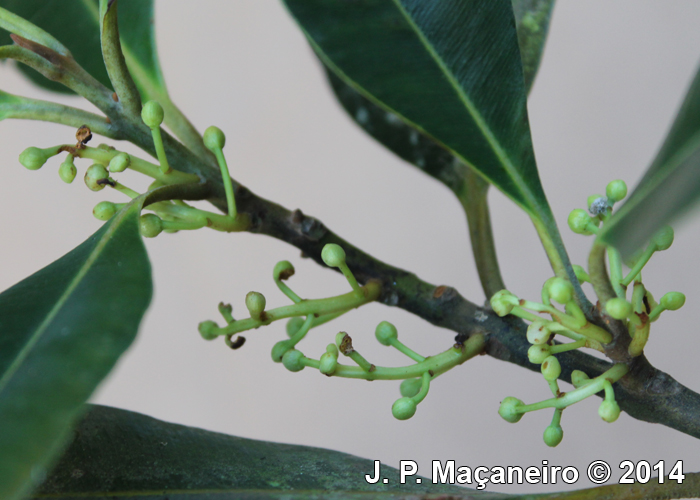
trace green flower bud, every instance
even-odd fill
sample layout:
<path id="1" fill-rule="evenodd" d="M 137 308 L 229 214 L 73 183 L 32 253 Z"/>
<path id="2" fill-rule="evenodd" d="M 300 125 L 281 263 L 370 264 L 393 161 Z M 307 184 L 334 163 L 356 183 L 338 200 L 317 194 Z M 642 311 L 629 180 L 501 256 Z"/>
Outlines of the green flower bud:
<path id="1" fill-rule="evenodd" d="M 541 364 L 545 359 L 551 355 L 551 347 L 545 343 L 541 345 L 532 345 L 528 350 L 528 358 L 531 363 L 536 364 Z"/>
<path id="2" fill-rule="evenodd" d="M 332 267 L 338 267 L 345 263 L 346 255 L 344 250 L 339 245 L 335 244 L 326 244 L 322 251 L 322 259 L 327 266 Z"/>
<path id="3" fill-rule="evenodd" d="M 205 131 L 203 136 L 203 140 L 205 145 L 208 149 L 213 150 L 223 149 L 225 144 L 225 135 L 219 128 L 214 126 L 209 126 Z"/>
<path id="4" fill-rule="evenodd" d="M 541 371 L 544 377 L 548 381 L 553 381 L 557 379 L 561 374 L 562 369 L 558 359 L 554 356 L 549 355 L 542 363 L 541 366 Z"/>
<path id="5" fill-rule="evenodd" d="M 77 170 L 74 164 L 73 157 L 72 155 L 68 155 L 65 160 L 60 166 L 58 172 L 60 177 L 64 182 L 69 184 L 73 182 L 77 174 Z"/>
<path id="6" fill-rule="evenodd" d="M 608 300 L 605 306 L 606 311 L 609 315 L 615 319 L 620 320 L 625 319 L 631 315 L 633 311 L 632 304 L 623 298 L 615 298 Z"/>
<path id="7" fill-rule="evenodd" d="M 579 282 L 580 283 L 589 282 L 590 278 L 588 274 L 582 266 L 576 265 L 572 265 L 573 269 L 576 276 Z"/>
<path id="8" fill-rule="evenodd" d="M 198 330 L 203 339 L 208 340 L 214 340 L 219 336 L 215 332 L 216 329 L 218 329 L 218 325 L 213 321 L 203 321 L 198 326 Z"/>
<path id="9" fill-rule="evenodd" d="M 555 447 L 562 441 L 563 437 L 563 428 L 559 425 L 549 425 L 545 430 L 543 435 L 543 439 L 546 445 L 550 447 Z"/>
<path id="10" fill-rule="evenodd" d="M 327 353 L 337 358 L 339 354 L 338 347 L 334 344 L 332 343 L 327 345 L 326 349 L 326 353 Z"/>
<path id="11" fill-rule="evenodd" d="M 551 332 L 548 327 L 548 322 L 544 320 L 536 320 L 529 325 L 527 331 L 527 338 L 530 343 L 536 345 L 541 344 L 545 344 L 549 339 L 551 335 Z"/>
<path id="12" fill-rule="evenodd" d="M 248 310 L 252 318 L 259 319 L 264 310 L 266 305 L 266 301 L 265 296 L 258 292 L 250 291 L 246 296 L 245 303 Z"/>
<path id="13" fill-rule="evenodd" d="M 304 318 L 298 317 L 294 317 L 289 319 L 286 325 L 286 332 L 289 337 L 293 337 L 300 329 L 305 322 Z"/>
<path id="14" fill-rule="evenodd" d="M 402 397 L 394 402 L 392 406 L 392 413 L 395 418 L 399 420 L 406 420 L 411 418 L 415 413 L 417 408 L 417 404 L 410 398 L 406 397 Z"/>
<path id="15" fill-rule="evenodd" d="M 93 212 L 94 217 L 99 220 L 104 221 L 108 220 L 118 211 L 118 207 L 113 202 L 104 201 L 99 203 L 94 207 Z"/>
<path id="16" fill-rule="evenodd" d="M 141 235 L 148 238 L 151 238 L 156 236 L 162 232 L 163 228 L 162 220 L 158 216 L 154 214 L 148 213 L 141 216 L 139 220 L 139 226 Z"/>
<path id="17" fill-rule="evenodd" d="M 663 251 L 669 248 L 672 244 L 674 240 L 674 232 L 672 228 L 667 225 L 657 232 L 652 239 L 657 251 Z"/>
<path id="18" fill-rule="evenodd" d="M 505 316 L 511 313 L 513 307 L 519 304 L 519 299 L 513 294 L 506 290 L 501 290 L 493 295 L 490 300 L 490 305 L 496 314 L 501 317 Z"/>
<path id="19" fill-rule="evenodd" d="M 680 292 L 667 292 L 661 299 L 660 304 L 664 309 L 669 310 L 678 310 L 684 305 L 686 298 L 684 294 Z"/>
<path id="20" fill-rule="evenodd" d="M 618 404 L 615 400 L 604 400 L 599 407 L 598 412 L 599 416 L 605 421 L 611 423 L 617 420 L 621 412 L 620 408 Z"/>
<path id="21" fill-rule="evenodd" d="M 563 278 L 556 277 L 549 280 L 548 290 L 551 299 L 561 304 L 567 304 L 573 299 L 573 287 L 570 282 Z"/>
<path id="22" fill-rule="evenodd" d="M 303 370 L 305 366 L 303 362 L 304 356 L 301 352 L 295 349 L 291 349 L 284 354 L 282 358 L 282 363 L 289 371 L 296 372 Z"/>
<path id="23" fill-rule="evenodd" d="M 294 348 L 293 344 L 289 340 L 285 340 L 276 343 L 273 347 L 271 351 L 271 356 L 273 361 L 277 363 L 281 362 L 285 353 L 290 350 Z"/>
<path id="24" fill-rule="evenodd" d="M 109 178 L 109 174 L 103 165 L 96 163 L 87 169 L 86 173 L 84 177 L 84 181 L 88 188 L 94 191 L 99 191 L 105 188 L 105 183 L 99 182 Z"/>
<path id="25" fill-rule="evenodd" d="M 575 388 L 582 386 L 590 380 L 589 376 L 582 371 L 578 370 L 573 370 L 571 374 L 571 381 Z"/>
<path id="26" fill-rule="evenodd" d="M 327 352 L 321 356 L 320 360 L 319 371 L 326 375 L 332 375 L 337 368 L 338 364 L 337 358 L 337 354 L 334 356 Z"/>
<path id="27" fill-rule="evenodd" d="M 588 228 L 593 221 L 591 217 L 585 210 L 581 209 L 575 209 L 568 215 L 568 224 L 571 230 L 575 233 L 579 234 L 588 235 L 593 234 Z"/>
<path id="28" fill-rule="evenodd" d="M 162 106 L 156 101 L 152 100 L 147 102 L 143 106 L 141 116 L 144 123 L 151 129 L 159 127 L 163 121 L 164 117 L 164 112 Z"/>
<path id="29" fill-rule="evenodd" d="M 625 198 L 627 194 L 628 189 L 626 183 L 622 180 L 612 180 L 606 187 L 606 195 L 608 199 L 612 202 L 618 202 Z"/>
<path id="30" fill-rule="evenodd" d="M 46 150 L 35 147 L 29 147 L 22 152 L 19 156 L 19 162 L 26 168 L 30 170 L 37 170 L 43 166 L 52 155 Z"/>
<path id="31" fill-rule="evenodd" d="M 280 261 L 274 266 L 273 273 L 273 279 L 283 281 L 289 278 L 294 275 L 295 269 L 293 265 L 288 261 Z"/>
<path id="32" fill-rule="evenodd" d="M 520 406 L 524 406 L 524 402 L 514 397 L 506 397 L 501 403 L 498 412 L 501 417 L 508 422 L 512 423 L 516 423 L 522 418 L 523 414 L 518 408 Z"/>
<path id="33" fill-rule="evenodd" d="M 118 173 L 123 171 L 129 167 L 131 161 L 130 156 L 126 153 L 119 153 L 112 158 L 109 163 L 109 171 Z"/>
<path id="34" fill-rule="evenodd" d="M 422 378 L 412 378 L 410 379 L 405 379 L 400 385 L 400 392 L 403 397 L 409 398 L 413 398 L 419 393 L 422 386 Z"/>
<path id="35" fill-rule="evenodd" d="M 391 339 L 396 339 L 398 335 L 396 327 L 392 324 L 386 321 L 382 321 L 376 328 L 375 333 L 376 338 L 379 342 L 381 344 L 385 346 L 391 346 Z"/>

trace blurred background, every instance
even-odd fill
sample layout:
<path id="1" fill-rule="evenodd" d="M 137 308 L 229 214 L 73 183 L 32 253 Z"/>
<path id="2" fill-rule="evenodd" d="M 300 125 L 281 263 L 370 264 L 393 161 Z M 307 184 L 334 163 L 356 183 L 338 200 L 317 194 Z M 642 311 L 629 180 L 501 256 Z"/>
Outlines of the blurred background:
<path id="1" fill-rule="evenodd" d="M 391 416 L 391 404 L 399 397 L 398 382 L 366 382 L 328 378 L 311 369 L 292 374 L 270 360 L 271 345 L 286 337 L 281 322 L 249 333 L 245 348 L 232 352 L 222 341 L 204 342 L 196 331 L 198 321 L 219 318 L 217 302 L 231 302 L 237 315 L 244 316 L 244 297 L 250 289 L 264 293 L 270 308 L 288 303 L 272 282 L 271 270 L 278 260 L 292 260 L 298 271 L 289 284 L 303 297 L 325 297 L 349 290 L 342 276 L 303 259 L 295 248 L 268 237 L 203 231 L 160 236 L 146 243 L 153 267 L 155 295 L 137 340 L 92 401 L 144 413 L 164 420 L 250 438 L 331 448 L 397 466 L 400 460 L 417 460 L 422 474 L 430 477 L 431 460 L 455 460 L 458 466 L 552 465 L 577 467 L 582 477 L 591 460 L 607 460 L 618 478 L 621 460 L 666 461 L 667 468 L 683 459 L 685 472 L 700 470 L 700 447 L 697 440 L 662 426 L 637 421 L 623 414 L 615 424 L 607 424 L 597 416 L 598 398 L 577 404 L 563 414 L 564 441 L 554 450 L 544 445 L 541 435 L 551 419 L 550 410 L 528 414 L 517 424 L 508 424 L 497 415 L 499 401 L 513 395 L 529 403 L 551 397 L 542 375 L 482 356 L 437 379 L 412 420 L 399 422 Z M 464 213 L 447 188 L 391 155 L 354 125 L 337 104 L 307 43 L 279 1 L 156 1 L 156 31 L 163 71 L 173 100 L 200 130 L 216 123 L 227 135 L 226 154 L 233 177 L 261 196 L 320 218 L 329 228 L 382 261 L 410 270 L 429 283 L 450 285 L 476 304 L 484 300 L 471 255 Z M 587 195 L 603 192 L 608 181 L 621 177 L 633 188 L 660 145 L 700 60 L 700 3 L 689 0 L 589 0 L 585 2 L 560 2 L 555 8 L 547 48 L 529 102 L 532 132 L 542 181 L 574 263 L 584 264 L 592 240 L 569 232 L 565 219 L 572 208 L 585 207 Z M 23 169 L 16 159 L 25 146 L 45 146 L 74 141 L 74 130 L 58 125 L 34 122 L 0 121 L 0 198 L 4 216 L 0 218 L 0 289 L 5 289 L 74 248 L 101 226 L 90 211 L 101 200 L 124 201 L 114 193 L 88 191 L 80 180 L 66 186 L 55 173 L 61 160 L 54 159 L 38 173 Z M 675 289 L 689 296 L 686 307 L 655 322 L 646 353 L 652 364 L 698 391 L 696 311 L 700 295 L 697 260 L 698 221 L 690 221 L 678 227 L 674 247 L 654 257 L 644 274 L 646 284 L 657 297 Z M 313 331 L 299 349 L 317 358 L 339 329 L 352 334 L 356 348 L 374 364 L 400 365 L 406 360 L 375 342 L 373 330 L 382 319 L 395 323 L 404 342 L 425 356 L 449 348 L 455 333 L 437 328 L 403 311 L 373 303 Z M 542 282 L 552 274 L 529 219 L 495 190 L 489 195 L 499 258 L 507 288 L 524 298 L 538 299 Z M 9 63 L 0 66 L 3 91 L 91 108 L 77 98 L 47 94 L 31 86 Z M 576 485 L 489 486 L 487 491 L 535 493 L 591 486 L 582 478 Z M 123 183 L 143 189 L 143 180 L 123 174 Z M 138 152 L 127 144 L 113 144 L 122 150 Z M 89 164 L 77 162 L 80 177 Z"/>

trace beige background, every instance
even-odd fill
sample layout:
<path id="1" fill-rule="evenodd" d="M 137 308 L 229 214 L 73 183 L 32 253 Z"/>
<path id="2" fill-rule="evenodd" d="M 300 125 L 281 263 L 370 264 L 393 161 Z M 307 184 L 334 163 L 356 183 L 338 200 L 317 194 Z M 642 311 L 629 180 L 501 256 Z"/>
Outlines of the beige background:
<path id="1" fill-rule="evenodd" d="M 430 475 L 431 460 L 453 460 L 462 465 L 572 465 L 584 475 L 586 465 L 594 459 L 608 460 L 615 469 L 621 460 L 684 461 L 687 472 L 700 469 L 698 441 L 664 427 L 639 422 L 624 415 L 613 425 L 597 418 L 598 399 L 576 405 L 563 414 L 564 440 L 557 449 L 548 449 L 540 438 L 552 415 L 547 411 L 528 415 L 517 425 L 506 424 L 496 414 L 500 399 L 512 395 L 531 403 L 550 396 L 542 376 L 483 356 L 438 379 L 413 419 L 401 423 L 391 417 L 390 406 L 398 396 L 398 383 L 329 379 L 310 369 L 293 375 L 269 360 L 269 349 L 285 335 L 280 324 L 250 333 L 244 349 L 232 353 L 222 342 L 205 343 L 195 331 L 198 321 L 217 318 L 216 303 L 227 300 L 242 316 L 244 296 L 250 289 L 265 293 L 271 307 L 287 303 L 270 278 L 274 262 L 289 258 L 298 268 L 291 285 L 303 296 L 320 297 L 348 290 L 341 276 L 300 259 L 298 250 L 272 239 L 247 234 L 227 235 L 205 230 L 160 237 L 147 243 L 154 269 L 155 297 L 136 342 L 93 401 L 142 412 L 162 419 L 246 437 L 332 448 L 395 465 L 402 459 L 418 460 L 421 474 Z M 276 1 L 157 2 L 157 33 L 163 68 L 173 98 L 200 129 L 215 123 L 228 134 L 226 153 L 234 177 L 262 196 L 321 218 L 330 228 L 378 258 L 413 271 L 431 283 L 452 285 L 472 301 L 484 300 L 470 255 L 463 213 L 450 191 L 394 157 L 365 136 L 337 106 L 305 41 L 281 5 Z M 555 11 L 548 48 L 529 105 L 534 140 L 542 181 L 575 263 L 583 263 L 591 241 L 568 232 L 565 216 L 613 178 L 624 178 L 633 186 L 656 152 L 696 67 L 700 53 L 700 3 L 690 1 L 561 1 Z M 102 199 L 121 200 L 111 192 L 91 193 L 78 181 L 68 187 L 56 176 L 57 160 L 38 172 L 25 171 L 16 160 L 23 148 L 73 141 L 73 130 L 58 125 L 12 121 L 0 123 L 1 159 L 0 288 L 5 289 L 70 250 L 99 227 L 90 210 Z M 665 314 L 655 325 L 646 353 L 654 364 L 698 391 L 696 311 L 700 294 L 697 277 L 698 222 L 694 221 L 679 229 L 673 249 L 655 258 L 644 277 L 657 297 L 672 289 L 686 292 L 689 302 L 681 312 Z M 299 347 L 316 358 L 339 329 L 352 333 L 357 349 L 376 363 L 404 363 L 402 358 L 376 344 L 373 328 L 381 319 L 395 322 L 403 340 L 423 354 L 437 353 L 451 344 L 454 333 L 438 329 L 402 311 L 375 303 L 315 331 Z M 538 298 L 541 283 L 551 274 L 529 220 L 498 192 L 491 194 L 494 224 L 503 273 L 510 290 L 524 297 Z M 32 87 L 7 63 L 0 68 L 2 90 L 83 106 L 78 99 L 46 95 Z M 489 487 L 491 491 L 526 492 L 566 489 L 561 483 L 554 486 Z M 120 180 L 137 187 L 143 182 L 125 174 Z"/>

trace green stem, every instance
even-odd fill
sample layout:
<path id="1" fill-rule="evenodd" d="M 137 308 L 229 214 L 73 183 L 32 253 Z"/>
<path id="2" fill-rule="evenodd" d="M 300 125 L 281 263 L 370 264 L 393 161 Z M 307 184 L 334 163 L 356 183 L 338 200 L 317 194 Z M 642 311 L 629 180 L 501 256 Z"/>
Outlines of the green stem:
<path id="1" fill-rule="evenodd" d="M 232 218 L 236 218 L 237 211 L 232 183 L 229 172 L 226 160 L 222 150 L 217 148 L 214 152 L 221 171 L 222 179 L 227 200 L 228 216 Z"/>
<path id="2" fill-rule="evenodd" d="M 353 274 L 345 262 L 342 262 L 339 266 L 339 268 L 354 291 L 359 297 L 362 293 L 360 286 Z"/>
<path id="3" fill-rule="evenodd" d="M 425 361 L 408 366 L 398 367 L 376 367 L 372 372 L 368 372 L 359 367 L 339 364 L 332 376 L 348 378 L 371 380 L 401 380 L 409 378 L 423 377 L 425 373 L 432 372 L 434 377 L 439 375 L 483 352 L 486 344 L 483 334 L 476 334 L 469 338 L 460 349 L 453 347 L 437 355 L 428 357 Z M 307 358 L 304 361 L 305 365 L 317 369 L 320 361 Z"/>
<path id="4" fill-rule="evenodd" d="M 550 347 L 550 351 L 552 354 L 556 354 L 577 349 L 586 346 L 586 339 L 582 339 L 577 341 L 569 343 L 563 344 L 556 344 Z"/>
<path id="5" fill-rule="evenodd" d="M 107 72 L 120 104 L 126 115 L 133 119 L 139 117 L 141 110 L 141 99 L 139 93 L 128 69 L 122 51 L 118 25 L 117 2 L 108 2 L 108 0 L 99 0 L 100 24 L 101 47 L 104 61 Z"/>
<path id="6" fill-rule="evenodd" d="M 648 320 L 640 325 L 635 327 L 633 338 L 628 348 L 628 352 L 632 357 L 636 357 L 642 354 L 645 346 L 648 341 L 650 330 L 650 321 Z"/>
<path id="7" fill-rule="evenodd" d="M 620 253 L 614 247 L 608 247 L 608 256 L 610 267 L 610 282 L 618 298 L 625 298 L 626 294 L 622 285 L 626 286 L 630 283 L 624 283 L 622 279 L 622 263 Z"/>
<path id="8" fill-rule="evenodd" d="M 563 409 L 597 393 L 604 389 L 605 381 L 614 383 L 624 376 L 629 371 L 629 367 L 625 364 L 621 363 L 615 365 L 605 372 L 584 385 L 559 397 L 546 400 L 536 403 L 528 405 L 523 405 L 518 407 L 523 413 L 551 407 L 556 408 Z"/>
<path id="9" fill-rule="evenodd" d="M 424 400 L 427 395 L 429 391 L 430 383 L 432 378 L 430 373 L 426 371 L 422 375 L 422 382 L 420 390 L 412 399 L 416 404 L 420 404 Z"/>
<path id="10" fill-rule="evenodd" d="M 229 325 L 214 331 L 219 335 L 229 335 L 266 325 L 278 320 L 296 316 L 306 316 L 310 314 L 322 315 L 332 313 L 348 311 L 375 300 L 379 297 L 381 286 L 377 281 L 371 281 L 361 288 L 363 296 L 359 297 L 353 292 L 333 297 L 311 300 L 305 300 L 297 304 L 277 308 L 266 311 L 263 321 L 257 321 L 251 318 L 239 320 Z"/>
<path id="11" fill-rule="evenodd" d="M 424 361 L 425 357 L 422 356 L 409 348 L 400 341 L 395 337 L 394 337 L 389 340 L 390 345 L 398 350 L 398 351 L 407 356 L 415 361 L 420 362 Z"/>
<path id="12" fill-rule="evenodd" d="M 643 268 L 648 262 L 656 250 L 656 246 L 654 243 L 650 243 L 635 264 L 628 274 L 621 282 L 625 286 L 629 285 L 642 270 Z"/>
<path id="13" fill-rule="evenodd" d="M 488 189 L 490 184 L 481 178 L 473 169 L 468 167 L 465 172 L 463 187 L 457 195 L 467 217 L 471 246 L 480 281 L 486 297 L 489 298 L 498 291 L 506 288 L 502 279 L 496 253 L 487 198 Z"/>
<path id="14" fill-rule="evenodd" d="M 282 293 L 295 303 L 298 303 L 302 301 L 301 297 L 298 295 L 285 283 L 282 280 L 276 279 L 275 282 L 278 287 Z"/>
<path id="15" fill-rule="evenodd" d="M 595 242 L 592 247 L 589 257 L 588 264 L 588 270 L 592 285 L 597 296 L 601 304 L 605 304 L 608 300 L 617 297 L 608 277 L 605 262 L 606 247 L 602 244 Z"/>
<path id="16" fill-rule="evenodd" d="M 167 156 L 164 149 L 160 127 L 159 126 L 151 129 L 152 136 L 157 158 L 160 164 L 159 169 L 162 175 L 166 175 L 171 174 L 172 170 L 169 165 L 168 161 Z"/>

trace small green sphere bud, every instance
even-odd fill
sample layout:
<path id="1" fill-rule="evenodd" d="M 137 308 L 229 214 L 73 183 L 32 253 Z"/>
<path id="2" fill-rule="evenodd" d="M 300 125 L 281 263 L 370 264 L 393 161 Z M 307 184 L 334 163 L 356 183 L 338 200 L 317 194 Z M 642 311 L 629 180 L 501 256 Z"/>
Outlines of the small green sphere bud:
<path id="1" fill-rule="evenodd" d="M 621 412 L 620 408 L 617 402 L 613 400 L 604 400 L 599 407 L 598 412 L 599 416 L 605 421 L 611 423 L 617 420 Z"/>
<path id="2" fill-rule="evenodd" d="M 632 304 L 623 298 L 615 298 L 608 300 L 605 306 L 606 311 L 609 315 L 615 319 L 620 320 L 625 319 L 631 315 L 633 311 Z"/>
<path id="3" fill-rule="evenodd" d="M 589 224 L 593 222 L 593 220 L 589 214 L 585 210 L 581 209 L 575 209 L 568 215 L 568 224 L 571 230 L 575 233 L 579 234 L 588 235 L 593 234 L 587 229 Z"/>
<path id="4" fill-rule="evenodd" d="M 570 282 L 562 278 L 557 277 L 550 280 L 549 281 L 548 289 L 550 298 L 561 304 L 567 304 L 573 299 L 573 287 Z"/>
<path id="5" fill-rule="evenodd" d="M 386 321 L 382 321 L 376 328 L 375 333 L 376 338 L 379 342 L 381 344 L 385 346 L 391 346 L 391 339 L 396 339 L 398 335 L 396 327 L 392 324 Z"/>
<path id="6" fill-rule="evenodd" d="M 122 172 L 128 168 L 131 161 L 130 156 L 126 153 L 119 153 L 112 158 L 109 163 L 109 171 L 118 173 Z"/>
<path id="7" fill-rule="evenodd" d="M 339 354 L 338 347 L 334 344 L 332 343 L 327 345 L 326 349 L 326 353 L 327 353 L 337 358 Z"/>
<path id="8" fill-rule="evenodd" d="M 392 413 L 395 418 L 399 420 L 406 420 L 411 418 L 415 413 L 417 408 L 417 404 L 410 398 L 406 397 L 402 397 L 394 402 L 392 406 Z"/>
<path id="9" fill-rule="evenodd" d="M 286 332 L 289 337 L 293 337 L 300 329 L 305 322 L 304 318 L 298 317 L 294 317 L 289 319 L 286 325 Z"/>
<path id="10" fill-rule="evenodd" d="M 153 129 L 159 127 L 163 121 L 164 117 L 164 112 L 162 106 L 156 101 L 152 100 L 147 102 L 143 105 L 141 116 L 143 121 L 149 128 Z"/>
<path id="11" fill-rule="evenodd" d="M 581 283 L 582 283 L 590 281 L 590 278 L 588 274 L 582 266 L 576 265 L 572 265 L 573 269 L 576 276 L 580 284 Z"/>
<path id="12" fill-rule="evenodd" d="M 322 251 L 322 259 L 327 266 L 332 267 L 338 267 L 345 263 L 346 255 L 344 250 L 339 245 L 335 244 L 326 244 Z"/>
<path id="13" fill-rule="evenodd" d="M 338 364 L 337 358 L 337 354 L 334 356 L 327 352 L 321 356 L 320 360 L 319 371 L 326 375 L 332 375 L 337 368 Z"/>
<path id="14" fill-rule="evenodd" d="M 64 182 L 69 184 L 73 182 L 77 174 L 77 170 L 74 164 L 72 155 L 68 155 L 65 161 L 60 165 L 58 173 L 59 173 L 59 176 Z"/>
<path id="15" fill-rule="evenodd" d="M 541 344 L 545 344 L 549 340 L 551 333 L 548 327 L 548 322 L 544 320 L 536 320 L 528 326 L 527 333 L 527 338 L 530 343 L 536 345 Z"/>
<path id="16" fill-rule="evenodd" d="M 520 406 L 524 406 L 524 402 L 514 397 L 506 397 L 501 403 L 498 412 L 501 417 L 508 422 L 512 423 L 516 423 L 522 418 L 523 414 L 518 408 Z"/>
<path id="17" fill-rule="evenodd" d="M 84 177 L 84 181 L 88 188 L 94 191 L 99 191 L 105 188 L 106 183 L 100 182 L 109 178 L 109 174 L 103 165 L 95 163 L 88 168 Z"/>
<path id="18" fill-rule="evenodd" d="M 562 369 L 560 364 L 558 360 L 555 356 L 550 355 L 542 362 L 541 367 L 541 371 L 544 377 L 548 381 L 553 381 L 557 379 L 561 374 Z"/>
<path id="19" fill-rule="evenodd" d="M 686 298 L 684 294 L 680 292 L 667 292 L 661 299 L 660 304 L 664 309 L 669 310 L 677 310 L 681 308 L 685 303 Z"/>
<path id="20" fill-rule="evenodd" d="M 266 306 L 266 299 L 261 293 L 252 291 L 246 295 L 245 303 L 248 310 L 252 318 L 259 319 Z"/>
<path id="21" fill-rule="evenodd" d="M 528 357 L 530 362 L 534 364 L 541 364 L 545 359 L 551 355 L 551 350 L 550 346 L 546 344 L 540 345 L 532 345 L 528 350 Z"/>
<path id="22" fill-rule="evenodd" d="M 400 392 L 403 397 L 409 398 L 413 398 L 419 393 L 422 386 L 422 378 L 411 378 L 403 381 L 400 385 Z"/>
<path id="23" fill-rule="evenodd" d="M 296 372 L 303 370 L 305 366 L 303 362 L 304 356 L 301 352 L 295 349 L 291 349 L 284 354 L 282 358 L 282 363 L 289 371 Z"/>
<path id="24" fill-rule="evenodd" d="M 496 314 L 501 317 L 505 316 L 511 313 L 513 307 L 519 304 L 519 299 L 513 294 L 506 290 L 501 290 L 493 295 L 490 300 L 490 305 Z"/>
<path id="25" fill-rule="evenodd" d="M 218 325 L 213 321 L 204 321 L 199 324 L 198 330 L 203 339 L 208 340 L 214 340 L 219 336 L 215 332 L 216 329 L 218 329 Z"/>
<path id="26" fill-rule="evenodd" d="M 273 361 L 277 363 L 281 362 L 285 353 L 290 350 L 294 348 L 290 340 L 285 340 L 276 343 L 273 347 L 271 351 L 271 356 Z"/>
<path id="27" fill-rule="evenodd" d="M 223 149 L 225 144 L 225 135 L 218 127 L 214 126 L 209 126 L 205 131 L 203 136 L 203 140 L 206 147 L 211 150 L 216 150 Z"/>
<path id="28" fill-rule="evenodd" d="M 113 202 L 104 201 L 99 203 L 95 206 L 93 210 L 93 214 L 95 218 L 102 221 L 106 221 L 110 219 L 118 211 L 118 207 Z"/>
<path id="29" fill-rule="evenodd" d="M 589 376 L 581 370 L 573 370 L 571 374 L 571 379 L 572 385 L 576 388 L 580 387 L 586 383 L 590 380 Z"/>
<path id="30" fill-rule="evenodd" d="M 289 278 L 294 275 L 295 269 L 293 265 L 288 261 L 280 261 L 274 266 L 273 273 L 273 279 L 283 281 Z"/>
<path id="31" fill-rule="evenodd" d="M 148 213 L 141 216 L 139 220 L 139 226 L 141 235 L 145 237 L 150 238 L 154 237 L 161 233 L 163 229 L 162 220 L 158 216 L 154 214 Z"/>
<path id="32" fill-rule="evenodd" d="M 559 425 L 549 425 L 545 430 L 543 435 L 543 439 L 546 445 L 550 447 L 555 447 L 562 441 L 563 437 L 563 428 Z"/>
<path id="33" fill-rule="evenodd" d="M 30 170 L 37 170 L 42 167 L 51 156 L 41 149 L 36 147 L 29 147 L 22 152 L 19 156 L 20 163 L 26 168 Z"/>
<path id="34" fill-rule="evenodd" d="M 628 191 L 626 183 L 622 180 L 612 180 L 606 187 L 606 195 L 608 199 L 612 202 L 618 202 L 625 198 Z"/>
<path id="35" fill-rule="evenodd" d="M 652 239 L 657 251 L 663 251 L 668 249 L 672 244 L 674 240 L 674 232 L 672 228 L 668 225 L 663 227 L 656 234 Z"/>

